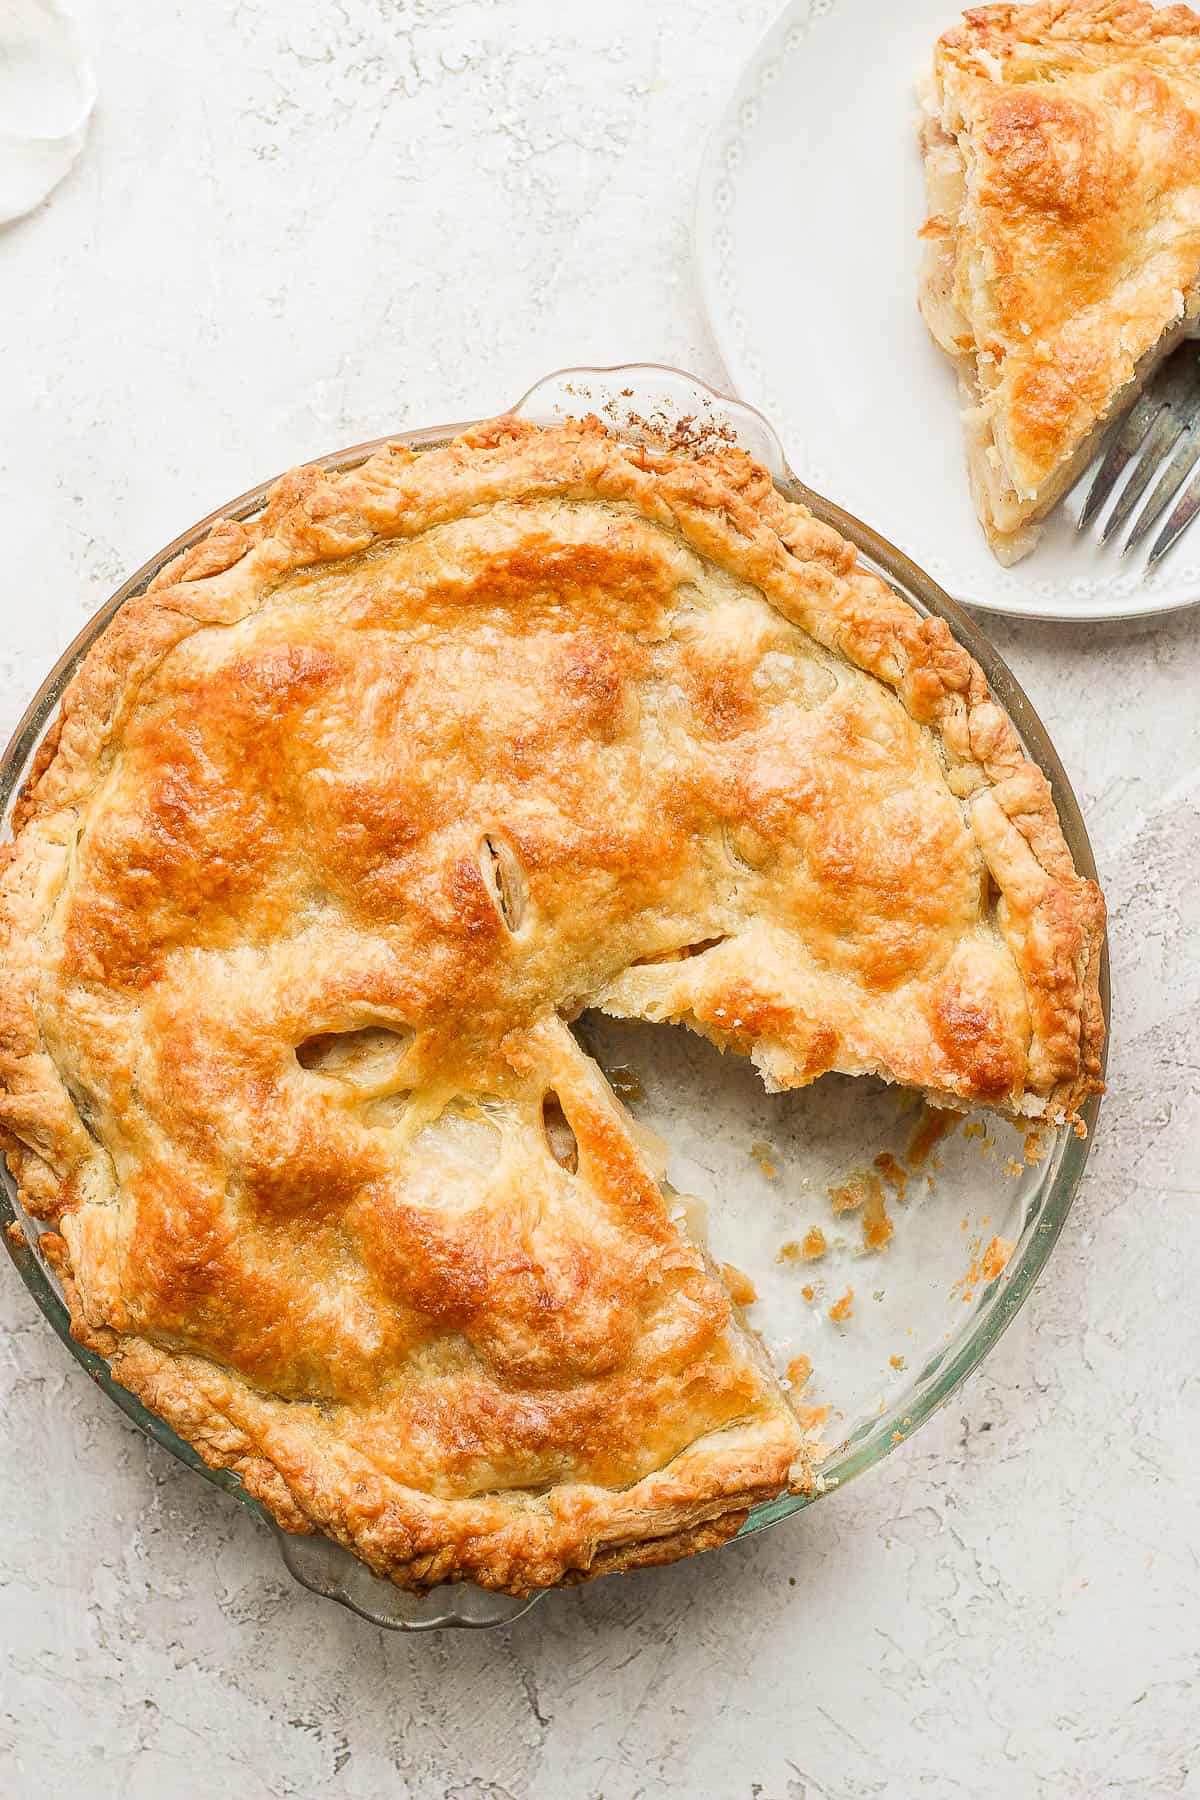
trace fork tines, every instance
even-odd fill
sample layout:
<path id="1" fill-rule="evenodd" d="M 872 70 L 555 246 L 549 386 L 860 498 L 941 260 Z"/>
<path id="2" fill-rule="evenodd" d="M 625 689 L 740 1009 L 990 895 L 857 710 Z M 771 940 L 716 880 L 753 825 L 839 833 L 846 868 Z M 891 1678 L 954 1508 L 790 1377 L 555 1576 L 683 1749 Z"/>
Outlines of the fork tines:
<path id="1" fill-rule="evenodd" d="M 1077 529 L 1084 530 L 1102 510 L 1132 463 L 1132 469 L 1100 533 L 1102 543 L 1108 541 L 1134 520 L 1120 552 L 1124 555 L 1143 540 L 1174 498 L 1177 502 L 1150 550 L 1146 568 L 1152 567 L 1176 541 L 1200 510 L 1200 346 L 1189 340 L 1167 358 L 1154 378 L 1119 423 L 1109 442 L 1077 520 Z"/>

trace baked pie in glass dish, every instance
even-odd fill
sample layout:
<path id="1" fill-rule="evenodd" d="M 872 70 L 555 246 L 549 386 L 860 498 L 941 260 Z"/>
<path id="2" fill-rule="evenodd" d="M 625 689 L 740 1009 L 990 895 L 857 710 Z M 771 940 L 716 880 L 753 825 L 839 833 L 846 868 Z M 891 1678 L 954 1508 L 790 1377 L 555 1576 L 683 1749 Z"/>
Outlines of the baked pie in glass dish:
<path id="1" fill-rule="evenodd" d="M 968 624 L 902 558 L 790 479 L 763 420 L 666 371 L 676 428 L 635 411 L 651 376 L 629 370 L 552 380 L 498 420 L 347 453 L 258 490 L 130 583 L 39 696 L 8 758 L 11 785 L 27 758 L 0 877 L 0 1125 L 31 1232 L 9 1234 L 27 1281 L 126 1410 L 255 1501 L 287 1534 L 321 1534 L 412 1594 L 459 1582 L 510 1595 L 681 1558 L 789 1510 L 890 1448 L 876 1418 L 819 1474 L 813 1422 L 739 1304 L 754 1294 L 711 1258 L 666 1175 L 665 1146 L 619 1097 L 572 1027 L 579 1017 L 683 1025 L 787 1096 L 843 1075 L 867 1095 L 916 1092 L 947 1115 L 979 1108 L 1051 1140 L 1005 1282 L 903 1397 L 906 1422 L 933 1409 L 996 1336 L 1047 1255 L 1078 1177 L 1102 1079 L 1104 914 L 1073 797 L 1018 688 Z"/>
<path id="2" fill-rule="evenodd" d="M 1012 564 L 1034 547 L 1042 521 L 1085 469 L 1106 430 L 1184 337 L 1197 334 L 1200 311 L 1200 16 L 1182 4 L 1157 8 L 1140 0 L 1039 0 L 1030 5 L 994 4 L 975 8 L 939 39 L 924 90 L 921 130 L 929 212 L 920 302 L 930 332 L 958 368 L 971 490 L 988 543 L 1001 563 Z"/>

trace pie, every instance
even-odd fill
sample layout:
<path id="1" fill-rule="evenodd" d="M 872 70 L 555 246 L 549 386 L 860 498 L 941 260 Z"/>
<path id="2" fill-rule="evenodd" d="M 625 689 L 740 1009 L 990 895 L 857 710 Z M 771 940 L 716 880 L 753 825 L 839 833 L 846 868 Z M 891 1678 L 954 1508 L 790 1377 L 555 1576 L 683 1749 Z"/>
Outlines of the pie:
<path id="1" fill-rule="evenodd" d="M 989 544 L 1002 563 L 1014 563 L 1036 543 L 1039 524 L 1085 469 L 1108 422 L 1122 411 L 1180 339 L 1196 331 L 1200 302 L 1200 16 L 1181 4 L 1158 9 L 1140 0 L 1044 0 L 1030 5 L 994 4 L 972 10 L 938 41 L 923 98 L 922 136 L 929 212 L 920 301 L 929 329 L 959 370 L 971 492 Z"/>
<path id="2" fill-rule="evenodd" d="M 233 1469 L 287 1530 L 328 1532 L 379 1572 L 413 1588 L 457 1578 L 512 1592 L 680 1557 L 733 1535 L 754 1503 L 814 1482 L 811 1447 L 785 1392 L 663 1179 L 662 1147 L 639 1130 L 569 1029 L 581 1009 L 684 1024 L 754 1061 L 773 1089 L 806 1085 L 825 1071 L 875 1072 L 950 1104 L 1069 1124 L 1099 1080 L 1101 897 L 1073 868 L 1046 781 L 943 621 L 919 617 L 740 450 L 691 455 L 619 441 L 594 420 L 547 430 L 504 418 L 422 454 L 396 444 L 340 476 L 308 468 L 283 479 L 253 523 L 222 522 L 122 609 L 83 662 L 21 801 L 0 884 L 0 1116 L 10 1163 L 64 1285 L 76 1335 L 212 1465 Z"/>

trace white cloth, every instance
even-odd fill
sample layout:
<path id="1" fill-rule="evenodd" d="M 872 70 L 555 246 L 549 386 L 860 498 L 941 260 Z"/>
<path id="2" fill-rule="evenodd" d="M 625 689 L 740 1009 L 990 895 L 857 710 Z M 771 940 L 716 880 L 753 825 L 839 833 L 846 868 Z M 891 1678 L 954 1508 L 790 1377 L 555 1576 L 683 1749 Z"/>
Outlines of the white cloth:
<path id="1" fill-rule="evenodd" d="M 0 0 L 0 224 L 8 223 L 37 207 L 70 170 L 82 148 L 96 93 L 93 73 L 75 20 L 53 0 Z"/>

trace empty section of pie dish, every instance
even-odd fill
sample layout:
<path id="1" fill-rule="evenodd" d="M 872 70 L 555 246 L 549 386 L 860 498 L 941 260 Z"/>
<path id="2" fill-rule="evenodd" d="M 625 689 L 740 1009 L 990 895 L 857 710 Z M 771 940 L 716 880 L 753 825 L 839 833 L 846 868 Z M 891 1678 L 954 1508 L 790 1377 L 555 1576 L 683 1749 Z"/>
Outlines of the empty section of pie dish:
<path id="1" fill-rule="evenodd" d="M 884 1457 L 941 1404 L 995 1342 L 1041 1270 L 1065 1219 L 1090 1146 L 1099 1102 L 1093 1096 L 1081 1109 L 1089 1134 L 1049 1133 L 1041 1160 L 1025 1163 L 1017 1129 L 993 1118 L 985 1127 L 959 1121 L 936 1149 L 915 1096 L 877 1081 L 825 1076 L 815 1087 L 769 1096 L 751 1067 L 682 1030 L 585 1015 L 577 1031 L 647 1130 L 660 1132 L 670 1146 L 669 1180 L 703 1204 L 680 1208 L 715 1258 L 746 1272 L 759 1296 L 749 1316 L 780 1373 L 808 1363 L 813 1372 L 804 1398 L 831 1409 L 824 1436 L 833 1447 L 812 1494 L 790 1494 L 754 1509 L 743 1536 L 792 1513 Z M 688 449 L 737 441 L 764 463 L 781 492 L 804 503 L 856 545 L 862 559 L 921 614 L 941 616 L 980 665 L 1031 757 L 1047 775 L 1076 870 L 1091 878 L 1095 866 L 1077 805 L 1054 749 L 1018 685 L 977 628 L 917 569 L 871 530 L 795 482 L 766 420 L 678 371 L 644 365 L 562 371 L 538 384 L 511 410 L 540 425 L 593 411 L 623 438 L 664 437 Z M 378 1577 L 332 1541 L 280 1536 L 286 1565 L 299 1582 L 385 1626 L 410 1630 L 505 1623 L 530 1603 L 459 1584 L 418 1597 Z M 2 1214 L 9 1253 L 51 1324 L 98 1383 L 146 1433 L 264 1519 L 268 1516 L 230 1471 L 209 1469 L 189 1445 L 114 1380 L 104 1360 L 72 1340 L 64 1300 L 6 1172 Z M 53 671 L 18 728 L 0 771 L 0 804 L 7 824 L 18 791 L 75 668 L 123 602 L 144 590 L 169 560 L 201 539 L 215 518 L 250 519 L 265 503 L 269 482 L 205 519 L 135 574 L 91 622 Z M 401 441 L 418 452 L 446 443 L 461 426 L 401 433 L 319 459 L 328 470 L 351 469 L 387 441 Z M 870 1241 L 861 1199 L 874 1181 L 888 1225 Z M 822 1256 L 806 1264 L 799 1242 L 814 1227 L 826 1242 Z M 496 879 L 503 887 L 505 850 L 492 846 Z M 981 1250 L 994 1239 L 1004 1243 L 1006 1262 Z M 857 1200 L 844 1195 L 861 1170 L 866 1180 Z"/>

